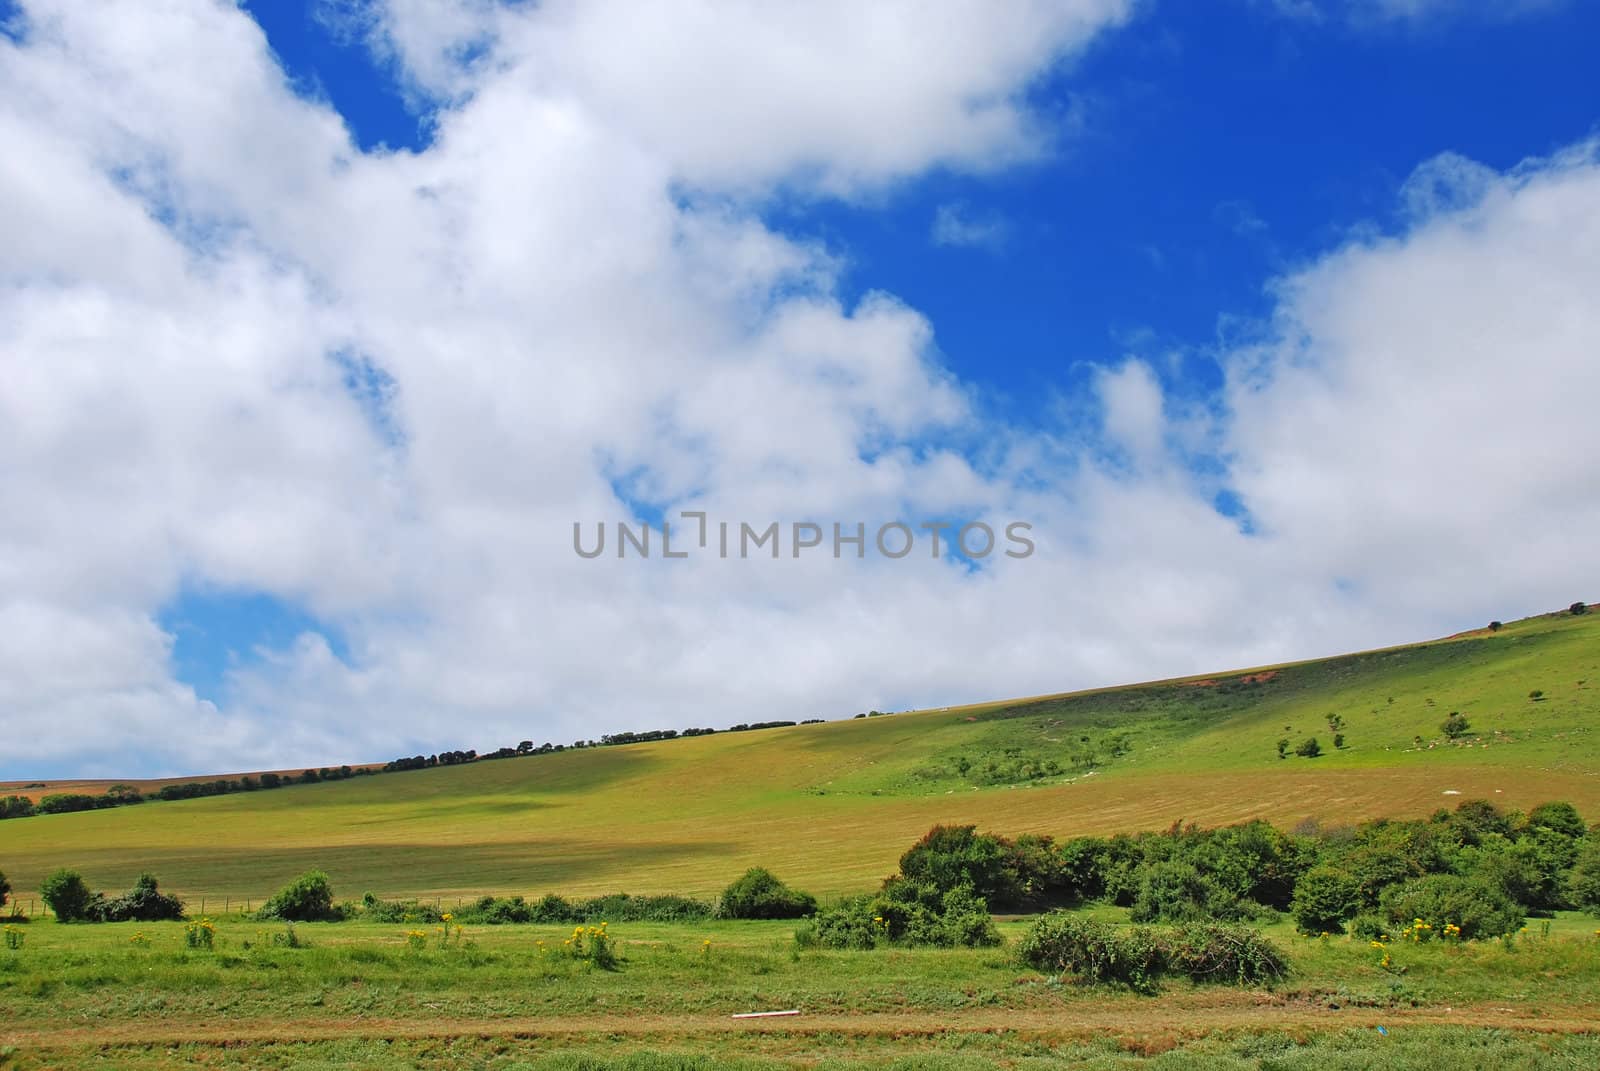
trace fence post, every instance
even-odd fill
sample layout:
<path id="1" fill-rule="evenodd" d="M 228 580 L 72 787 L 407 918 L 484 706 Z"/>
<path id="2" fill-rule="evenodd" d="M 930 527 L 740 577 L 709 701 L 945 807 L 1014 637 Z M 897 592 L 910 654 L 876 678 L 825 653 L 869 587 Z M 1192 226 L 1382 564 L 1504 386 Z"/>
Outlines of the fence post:
<path id="1" fill-rule="evenodd" d="M 206 898 L 202 897 L 200 907 L 200 912 L 203 917 L 205 914 L 205 899 Z"/>
<path id="2" fill-rule="evenodd" d="M 231 898 L 225 896 L 225 903 L 224 914 L 228 913 L 231 902 Z"/>

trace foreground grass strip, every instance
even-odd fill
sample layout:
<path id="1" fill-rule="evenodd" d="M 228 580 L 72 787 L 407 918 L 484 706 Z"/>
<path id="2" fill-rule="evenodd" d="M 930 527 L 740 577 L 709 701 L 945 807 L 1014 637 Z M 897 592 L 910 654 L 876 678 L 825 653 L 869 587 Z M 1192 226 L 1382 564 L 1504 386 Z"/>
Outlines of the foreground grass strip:
<path id="1" fill-rule="evenodd" d="M 98 1046 L 36 1054 L 0 1049 L 0 1066 L 15 1069 L 115 1067 L 139 1071 L 149 1068 L 232 1067 L 310 1071 L 357 1066 L 379 1070 L 480 1068 L 492 1071 L 775 1071 L 798 1068 L 837 1071 L 884 1067 L 896 1071 L 980 1071 L 1001 1067 L 1025 1071 L 1141 1069 L 1241 1071 L 1268 1067 L 1285 1071 L 1404 1071 L 1467 1067 L 1497 1071 L 1554 1068 L 1593 1068 L 1600 1059 L 1600 1040 L 1593 1036 L 1553 1037 L 1491 1029 L 1407 1026 L 1382 1035 L 1371 1029 L 1333 1029 L 1316 1032 L 1247 1031 L 1195 1040 L 1153 1035 L 1143 1039 L 1105 1036 L 1054 1044 L 1007 1033 L 876 1039 L 834 1036 L 819 1044 L 780 1035 L 639 1043 L 635 1038 L 596 1034 L 576 1050 L 567 1038 L 551 1044 L 539 1039 L 460 1037 L 445 1039 L 335 1039 L 220 1046 L 199 1044 Z"/>

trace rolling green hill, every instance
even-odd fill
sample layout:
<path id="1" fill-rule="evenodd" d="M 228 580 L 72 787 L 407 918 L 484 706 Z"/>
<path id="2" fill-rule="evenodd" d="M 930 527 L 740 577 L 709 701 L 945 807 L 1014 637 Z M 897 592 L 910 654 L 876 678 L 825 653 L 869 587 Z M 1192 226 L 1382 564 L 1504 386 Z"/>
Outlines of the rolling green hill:
<path id="1" fill-rule="evenodd" d="M 873 718 L 542 755 L 210 798 L 0 821 L 0 867 L 24 896 L 57 865 L 78 867 L 96 888 L 122 889 L 146 868 L 187 898 L 259 898 L 313 865 L 328 870 L 341 897 L 489 893 L 714 892 L 748 865 L 759 863 L 820 894 L 864 889 L 892 870 L 900 851 L 934 822 L 970 822 L 999 832 L 1067 835 L 1165 827 L 1179 818 L 1212 825 L 1261 816 L 1288 826 L 1309 817 L 1332 824 L 1381 815 L 1414 816 L 1476 796 L 1513 808 L 1563 798 L 1600 820 L 1600 615 L 1556 613 L 1424 644 L 1206 677 Z M 1452 741 L 1440 727 L 1457 710 L 1471 727 Z M 1297 757 L 1293 747 L 1315 735 L 1324 750 L 1320 758 Z M 1346 747 L 1334 749 L 1329 716 L 1340 718 Z"/>

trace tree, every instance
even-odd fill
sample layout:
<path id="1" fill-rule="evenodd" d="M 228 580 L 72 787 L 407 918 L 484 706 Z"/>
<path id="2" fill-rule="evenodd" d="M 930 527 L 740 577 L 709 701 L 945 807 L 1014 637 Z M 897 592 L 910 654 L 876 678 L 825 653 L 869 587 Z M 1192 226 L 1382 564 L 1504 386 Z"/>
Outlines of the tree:
<path id="1" fill-rule="evenodd" d="M 1310 758 L 1319 757 L 1322 753 L 1322 749 L 1319 742 L 1315 737 L 1311 737 L 1302 742 L 1296 749 L 1296 754 L 1303 757 Z"/>
<path id="2" fill-rule="evenodd" d="M 1441 725 L 1441 729 L 1449 739 L 1454 740 L 1466 734 L 1470 728 L 1470 721 L 1459 712 L 1452 711 Z"/>
<path id="3" fill-rule="evenodd" d="M 59 921 L 66 922 L 81 920 L 87 916 L 93 897 L 82 876 L 77 872 L 63 868 L 56 871 L 46 878 L 40 887 L 40 895 Z"/>
<path id="4" fill-rule="evenodd" d="M 1280 759 L 1286 759 L 1290 741 L 1286 738 L 1282 738 L 1277 741 L 1277 754 Z"/>
<path id="5" fill-rule="evenodd" d="M 1587 613 L 1587 606 L 1581 600 L 1572 604 L 1568 611 L 1573 615 L 1581 615 Z"/>
<path id="6" fill-rule="evenodd" d="M 1343 749 L 1345 746 L 1345 737 L 1343 733 L 1335 733 L 1333 737 L 1333 746 L 1337 749 Z"/>
<path id="7" fill-rule="evenodd" d="M 8 903 L 8 899 L 11 887 L 3 872 L 0 872 L 0 907 L 4 907 Z"/>
<path id="8" fill-rule="evenodd" d="M 1503 627 L 1503 623 L 1497 620 L 1492 620 L 1488 626 L 1489 630 L 1493 632 L 1499 632 Z"/>

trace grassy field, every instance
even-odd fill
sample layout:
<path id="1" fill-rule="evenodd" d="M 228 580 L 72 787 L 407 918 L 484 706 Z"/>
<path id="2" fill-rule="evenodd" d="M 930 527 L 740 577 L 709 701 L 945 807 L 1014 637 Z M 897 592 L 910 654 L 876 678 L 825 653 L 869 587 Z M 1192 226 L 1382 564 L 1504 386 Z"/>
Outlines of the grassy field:
<path id="1" fill-rule="evenodd" d="M 1291 956 L 1292 976 L 1271 988 L 1245 990 L 1170 982 L 1158 996 L 1064 985 L 1019 965 L 1010 949 L 837 952 L 798 949 L 789 923 L 624 924 L 616 927 L 621 959 L 616 970 L 598 970 L 559 953 L 563 929 L 520 926 L 472 928 L 456 947 L 410 950 L 402 926 L 358 923 L 300 925 L 298 949 L 273 944 L 285 928 L 232 917 L 219 921 L 214 952 L 186 948 L 182 924 L 29 925 L 20 950 L 0 949 L 0 1067 L 50 1067 L 490 1068 L 863 1067 L 947 1068 L 1010 1067 L 1593 1067 L 1600 1058 L 1600 940 L 1593 920 L 1565 915 L 1506 942 L 1395 947 L 1395 972 L 1382 970 L 1363 940 L 1297 938 L 1283 925 L 1269 931 Z M 799 1009 L 792 1019 L 735 1020 L 736 1012 Z M 1025 923 L 1002 924 L 1011 946 Z"/>
<path id="2" fill-rule="evenodd" d="M 970 822 L 998 832 L 1097 833 L 1165 827 L 1179 817 L 1210 826 L 1259 816 L 1288 826 L 1308 817 L 1338 823 L 1381 815 L 1416 816 L 1473 796 L 1520 808 L 1551 799 L 1571 800 L 1592 820 L 1600 816 L 1600 615 L 1548 615 L 1426 644 L 1299 664 L 1031 700 L 495 761 L 228 796 L 0 822 L 0 866 L 24 899 L 55 866 L 79 868 L 96 888 L 118 891 L 147 869 L 192 903 L 262 897 L 308 867 L 325 868 L 341 896 L 468 896 L 487 893 L 715 892 L 749 865 L 762 864 L 819 895 L 867 889 L 892 869 L 900 852 L 934 822 Z M 1327 751 L 1321 758 L 1277 757 L 1275 743 L 1315 735 Z M 1458 709 L 1472 722 L 1465 739 L 1446 741 L 1439 724 Z M 1333 749 L 1328 715 L 1342 717 L 1347 748 Z"/>

